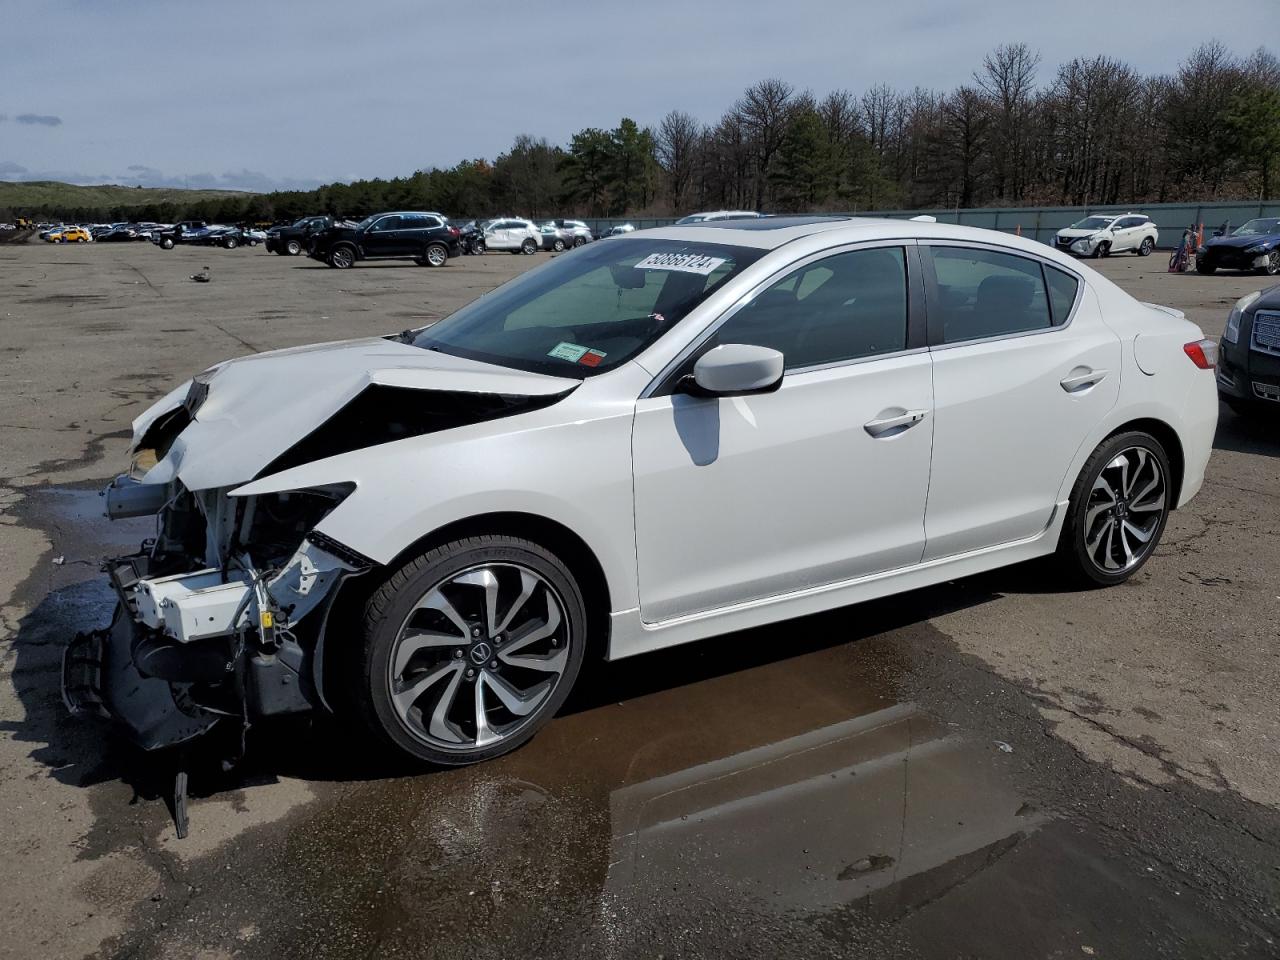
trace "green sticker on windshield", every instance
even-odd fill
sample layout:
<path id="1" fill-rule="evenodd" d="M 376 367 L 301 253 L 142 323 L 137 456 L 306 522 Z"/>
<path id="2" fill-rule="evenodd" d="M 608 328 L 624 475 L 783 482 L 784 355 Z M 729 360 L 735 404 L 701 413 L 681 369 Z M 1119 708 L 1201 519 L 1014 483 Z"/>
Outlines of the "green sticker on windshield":
<path id="1" fill-rule="evenodd" d="M 567 342 L 562 342 L 548 352 L 548 356 L 572 362 L 578 362 L 587 352 L 587 347 Z"/>

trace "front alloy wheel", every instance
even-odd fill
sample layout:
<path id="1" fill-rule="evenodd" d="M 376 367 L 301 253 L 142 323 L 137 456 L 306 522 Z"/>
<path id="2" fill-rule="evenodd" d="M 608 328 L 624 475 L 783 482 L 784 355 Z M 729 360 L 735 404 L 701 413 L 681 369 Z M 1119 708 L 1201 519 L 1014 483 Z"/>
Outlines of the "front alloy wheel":
<path id="1" fill-rule="evenodd" d="M 1073 492 L 1059 553 L 1077 577 L 1097 585 L 1112 585 L 1128 579 L 1149 559 L 1163 532 L 1171 506 L 1170 471 L 1167 456 L 1160 442 L 1148 434 L 1136 432 L 1117 436 L 1103 443 L 1088 460 Z"/>
<path id="2" fill-rule="evenodd" d="M 329 256 L 329 265 L 335 268 L 342 269 L 351 267 L 354 262 L 354 253 L 348 248 L 343 246 L 334 249 Z"/>
<path id="3" fill-rule="evenodd" d="M 362 688 L 359 698 L 370 725 L 398 747 L 422 759 L 445 765 L 464 764 L 499 756 L 521 745 L 552 717 L 567 696 L 583 660 L 585 610 L 581 595 L 569 571 L 548 551 L 528 541 L 502 537 L 477 537 L 440 547 L 407 564 L 373 595 L 367 606 L 365 660 L 357 675 Z"/>
<path id="4" fill-rule="evenodd" d="M 1267 261 L 1261 269 L 1263 273 L 1270 276 L 1274 276 L 1280 273 L 1280 248 L 1271 251 L 1267 258 Z"/>

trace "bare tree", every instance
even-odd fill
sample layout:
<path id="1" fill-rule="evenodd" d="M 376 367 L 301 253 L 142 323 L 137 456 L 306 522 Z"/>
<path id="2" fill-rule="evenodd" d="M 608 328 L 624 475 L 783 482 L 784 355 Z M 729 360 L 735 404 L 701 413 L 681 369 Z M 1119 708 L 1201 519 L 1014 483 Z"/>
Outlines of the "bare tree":
<path id="1" fill-rule="evenodd" d="M 988 102 L 992 118 L 991 157 L 994 196 L 998 199 L 1020 203 L 1024 191 L 1026 175 L 1025 160 L 1028 115 L 1034 104 L 1035 73 L 1041 57 L 1024 43 L 1002 44 L 986 55 L 982 68 L 974 73 L 974 81 Z"/>
<path id="2" fill-rule="evenodd" d="M 668 194 L 673 210 L 681 210 L 685 208 L 697 167 L 699 147 L 704 134 L 702 124 L 685 111 L 672 110 L 660 122 L 656 135 L 657 159 L 666 175 Z"/>
<path id="3" fill-rule="evenodd" d="M 754 179 L 754 204 L 758 209 L 764 207 L 771 165 L 786 131 L 794 89 L 792 85 L 779 79 L 765 79 L 749 87 L 733 109 L 750 143 L 755 162 Z"/>

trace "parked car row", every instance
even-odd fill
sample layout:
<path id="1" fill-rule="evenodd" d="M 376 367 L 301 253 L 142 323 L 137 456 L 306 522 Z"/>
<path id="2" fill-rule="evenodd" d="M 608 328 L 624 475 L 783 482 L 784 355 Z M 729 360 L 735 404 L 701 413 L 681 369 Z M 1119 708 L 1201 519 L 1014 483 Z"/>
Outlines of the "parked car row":
<path id="1" fill-rule="evenodd" d="M 268 240 L 266 232 L 257 229 L 189 220 L 156 231 L 152 238 L 163 250 L 170 250 L 178 244 L 202 246 L 219 246 L 229 250 L 242 246 L 255 246 Z"/>

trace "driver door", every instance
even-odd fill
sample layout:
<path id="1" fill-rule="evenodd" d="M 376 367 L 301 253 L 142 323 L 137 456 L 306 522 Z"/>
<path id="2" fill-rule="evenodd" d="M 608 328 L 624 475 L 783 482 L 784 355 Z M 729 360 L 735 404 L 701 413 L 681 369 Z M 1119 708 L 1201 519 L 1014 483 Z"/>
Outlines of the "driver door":
<path id="1" fill-rule="evenodd" d="M 765 287 L 726 320 L 653 395 L 638 400 L 633 433 L 634 488 L 641 615 L 646 622 L 657 622 L 917 564 L 924 551 L 924 519 L 932 443 L 932 380 L 930 355 L 924 350 L 923 303 L 913 244 L 852 249 L 818 255 Z M 705 350 L 724 342 L 768 346 L 783 352 L 787 371 L 777 392 L 734 398 L 698 398 L 672 388 Z"/>
<path id="2" fill-rule="evenodd" d="M 400 228 L 402 219 L 397 215 L 390 215 L 381 218 L 371 225 L 364 238 L 364 256 L 371 258 L 396 256 L 404 252 L 400 248 L 403 243 L 403 232 Z"/>

